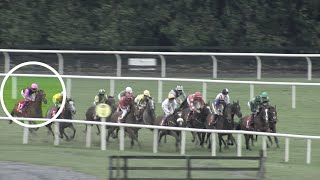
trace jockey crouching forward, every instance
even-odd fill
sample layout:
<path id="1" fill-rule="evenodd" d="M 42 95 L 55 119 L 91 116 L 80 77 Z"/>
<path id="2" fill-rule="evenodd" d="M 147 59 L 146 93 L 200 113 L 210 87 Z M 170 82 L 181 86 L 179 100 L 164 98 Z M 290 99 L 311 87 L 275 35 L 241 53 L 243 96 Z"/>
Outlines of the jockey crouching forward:
<path id="1" fill-rule="evenodd" d="M 172 89 L 169 93 L 169 94 L 173 94 L 174 95 L 176 100 L 178 104 L 181 104 L 184 100 L 186 97 L 186 95 L 183 89 L 183 86 L 179 85 L 174 89 Z"/>
<path id="2" fill-rule="evenodd" d="M 101 103 L 106 103 L 107 99 L 108 99 L 108 97 L 105 90 L 104 89 L 100 89 L 97 95 L 95 95 L 93 105 L 95 106 Z M 97 118 L 98 118 L 94 110 L 94 117 L 93 117 L 95 121 Z"/>
<path id="3" fill-rule="evenodd" d="M 178 104 L 175 99 L 175 96 L 174 95 L 169 93 L 168 96 L 168 98 L 163 101 L 162 104 L 162 108 L 164 112 L 164 116 L 160 124 L 162 126 L 167 124 L 167 118 L 172 115 L 173 115 L 174 111 L 177 109 L 178 105 Z"/>
<path id="4" fill-rule="evenodd" d="M 54 104 L 55 109 L 53 110 L 52 115 L 53 116 L 55 116 L 55 114 L 58 110 L 59 111 L 60 108 L 63 100 L 63 96 L 64 96 L 63 92 L 59 93 L 58 93 L 53 96 L 52 100 Z"/>
<path id="5" fill-rule="evenodd" d="M 126 89 L 122 91 L 118 94 L 118 98 L 120 102 L 120 100 L 124 95 L 125 97 L 127 93 L 128 95 L 128 93 L 132 95 L 132 97 L 134 97 L 132 88 L 130 87 L 126 87 Z"/>
<path id="6" fill-rule="evenodd" d="M 226 104 L 225 101 L 225 96 L 222 94 L 218 94 L 218 95 L 214 101 L 212 103 L 212 107 L 214 114 L 214 125 L 216 121 L 216 120 L 218 116 L 219 115 L 223 115 L 223 110 Z M 222 109 L 218 109 L 219 105 L 220 107 L 222 104 L 223 108 Z"/>
<path id="7" fill-rule="evenodd" d="M 31 87 L 23 89 L 21 92 L 21 96 L 22 95 L 24 99 L 24 103 L 22 104 L 19 103 L 19 105 L 17 111 L 21 113 L 22 113 L 23 108 L 30 102 L 35 100 L 35 94 L 38 88 L 38 85 L 34 83 L 31 86 Z"/>
<path id="8" fill-rule="evenodd" d="M 123 96 L 120 98 L 119 107 L 122 112 L 122 113 L 118 118 L 118 123 L 122 123 L 120 122 L 123 121 L 124 118 L 127 114 L 130 109 L 131 103 L 132 105 L 133 98 L 132 94 L 128 93 L 124 96 Z"/>
<path id="9" fill-rule="evenodd" d="M 259 110 L 262 104 L 262 101 L 261 96 L 256 96 L 255 99 L 252 100 L 248 102 L 248 105 L 251 111 L 251 116 L 250 127 L 252 127 L 253 129 L 254 125 L 254 121 L 255 115 L 259 113 Z"/>
<path id="10" fill-rule="evenodd" d="M 143 118 L 141 117 L 140 117 L 146 106 L 147 101 L 152 98 L 150 94 L 149 90 L 144 90 L 143 94 L 138 95 L 134 100 L 135 104 L 137 105 L 139 110 L 137 116 L 139 119 L 139 120 Z"/>
<path id="11" fill-rule="evenodd" d="M 199 114 L 199 108 L 202 109 L 204 106 L 204 102 L 202 98 L 202 96 L 200 92 L 195 92 L 195 93 L 188 96 L 187 101 L 190 109 L 190 113 L 189 111 L 187 118 L 187 121 L 189 121 L 189 119 L 194 112 L 198 111 Z M 196 105 L 195 102 L 199 102 L 200 103 L 200 107 L 199 107 L 194 106 Z"/>

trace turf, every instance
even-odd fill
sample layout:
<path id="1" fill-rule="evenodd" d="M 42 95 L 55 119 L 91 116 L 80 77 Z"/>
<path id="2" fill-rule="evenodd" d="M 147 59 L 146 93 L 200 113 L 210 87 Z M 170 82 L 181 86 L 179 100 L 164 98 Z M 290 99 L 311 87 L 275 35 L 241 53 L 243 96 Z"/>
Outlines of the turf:
<path id="1" fill-rule="evenodd" d="M 139 138 L 142 143 L 142 149 L 135 147 L 129 150 L 129 139 L 126 140 L 126 148 L 125 152 L 118 152 L 119 146 L 117 141 L 108 144 L 107 151 L 99 151 L 99 137 L 95 135 L 96 129 L 93 129 L 93 146 L 89 149 L 85 148 L 85 135 L 82 131 L 85 126 L 76 124 L 77 133 L 75 140 L 71 142 L 62 141 L 58 147 L 54 147 L 52 137 L 47 137 L 46 129 L 42 128 L 34 135 L 30 135 L 30 141 L 28 145 L 22 145 L 22 128 L 15 124 L 10 125 L 5 121 L 0 123 L 0 160 L 22 161 L 33 163 L 64 167 L 94 175 L 102 179 L 106 179 L 108 175 L 107 169 L 108 165 L 107 156 L 117 154 L 127 154 L 152 155 L 152 132 L 149 130 L 141 130 Z M 308 86 L 297 86 L 296 90 L 297 96 L 296 109 L 291 109 L 291 86 L 267 85 L 255 85 L 255 92 L 268 91 L 270 96 L 270 100 L 273 105 L 277 105 L 279 119 L 278 128 L 278 132 L 285 133 L 298 134 L 319 135 L 319 124 L 317 108 L 319 103 L 316 94 L 320 88 Z M 266 164 L 267 176 L 270 179 L 316 179 L 320 174 L 320 142 L 316 140 L 312 140 L 312 148 L 311 165 L 306 165 L 306 141 L 301 139 L 290 139 L 290 158 L 289 163 L 284 163 L 284 139 L 280 137 L 280 149 L 276 149 L 274 146 L 268 149 L 268 155 Z M 77 109 L 76 119 L 84 119 L 86 110 L 92 103 L 94 96 L 100 88 L 104 88 L 109 92 L 109 80 L 86 80 L 76 79 L 72 81 L 72 96 L 75 100 L 75 104 Z M 231 100 L 239 100 L 244 115 L 249 113 L 249 109 L 246 105 L 249 97 L 249 85 L 239 84 L 207 83 L 207 101 L 211 100 L 222 88 L 227 87 L 230 91 Z M 61 87 L 58 80 L 53 78 L 19 78 L 18 79 L 19 90 L 35 81 L 39 84 L 40 88 L 44 89 L 47 95 L 48 104 L 44 106 L 44 110 L 53 105 L 51 101 L 52 95 L 61 91 Z M 116 82 L 116 93 L 128 86 L 132 86 L 135 94 L 142 93 L 144 89 L 149 89 L 157 103 L 157 81 L 134 81 L 120 80 Z M 186 93 L 189 94 L 202 89 L 202 83 L 174 82 L 164 82 L 163 87 L 163 94 L 166 95 L 169 90 L 179 84 L 184 86 Z M 206 148 L 202 148 L 194 145 L 191 141 L 191 137 L 188 133 L 186 151 L 187 155 L 210 155 L 210 151 Z M 162 144 L 159 148 L 159 155 L 177 155 L 180 153 L 175 152 L 174 140 L 169 136 L 167 144 Z M 195 161 L 196 166 L 206 166 L 245 165 L 249 163 L 214 161 Z M 10 111 L 14 103 L 19 100 L 11 100 L 11 81 L 9 79 L 5 87 L 4 97 L 6 106 Z M 247 155 L 254 156 L 258 155 L 261 145 L 261 141 L 258 141 L 252 151 L 246 151 L 243 143 L 242 148 L 243 155 Z M 201 172 L 193 174 L 196 177 L 226 176 L 227 175 L 214 172 Z M 266 81 L 310 82 L 304 79 L 262 79 Z M 216 154 L 219 156 L 226 155 L 236 155 L 236 151 L 235 146 Z M 185 164 L 177 161 L 157 161 L 161 166 L 174 165 Z M 171 177 L 184 176 L 183 172 L 166 171 L 165 174 Z M 154 163 L 156 161 L 144 161 L 142 162 L 134 162 L 135 165 L 146 165 Z M 246 176 L 246 173 L 234 174 L 226 174 L 231 177 Z M 150 177 L 150 172 L 140 172 L 139 176 Z M 158 177 L 164 174 L 162 172 L 152 172 L 152 175 Z M 159 104 L 157 106 L 157 115 L 161 115 L 161 108 Z M 317 78 L 311 82 L 320 82 Z M 1 110 L 0 112 L 1 117 L 5 115 Z M 22 98 L 18 91 L 18 99 Z"/>

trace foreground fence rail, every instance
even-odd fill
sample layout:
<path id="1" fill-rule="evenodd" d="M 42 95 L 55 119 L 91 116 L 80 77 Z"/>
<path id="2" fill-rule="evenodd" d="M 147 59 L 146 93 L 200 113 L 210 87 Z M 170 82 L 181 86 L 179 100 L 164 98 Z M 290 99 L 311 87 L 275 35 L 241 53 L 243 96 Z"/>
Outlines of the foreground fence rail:
<path id="1" fill-rule="evenodd" d="M 233 178 L 223 177 L 223 179 L 245 180 L 254 179 L 265 179 L 265 158 L 262 151 L 260 151 L 260 156 L 247 156 L 245 157 L 227 156 L 214 157 L 210 156 L 109 156 L 109 180 L 156 180 L 160 179 L 167 180 L 191 180 L 195 179 L 200 180 L 216 180 L 221 178 L 214 177 L 215 175 L 215 171 L 226 172 L 230 171 L 234 172 L 234 171 L 238 172 L 240 171 L 251 172 L 249 171 L 257 172 L 255 177 Z M 239 160 L 255 161 L 259 161 L 258 167 L 241 167 L 237 166 L 227 167 L 199 167 L 192 165 L 192 160 L 234 160 L 241 161 Z M 129 171 L 156 171 L 185 171 L 185 178 L 173 178 L 165 177 L 159 178 L 154 177 L 150 178 L 142 177 L 129 178 Z M 152 164 L 152 166 L 129 166 L 129 160 L 185 160 L 186 166 L 159 166 L 155 163 Z M 210 176 L 210 178 L 199 178 L 193 177 L 192 171 L 211 171 L 205 176 Z M 119 161 L 123 161 L 122 163 Z M 164 172 L 161 173 L 165 174 Z"/>
<path id="2" fill-rule="evenodd" d="M 55 136 L 54 145 L 59 145 L 58 126 L 58 122 L 64 122 L 84 124 L 93 125 L 99 125 L 102 127 L 111 126 L 115 126 L 119 127 L 120 131 L 119 142 L 119 150 L 124 152 L 125 148 L 124 144 L 125 132 L 125 127 L 154 129 L 153 132 L 153 153 L 158 153 L 158 131 L 163 130 L 172 130 L 181 131 L 181 141 L 180 154 L 185 156 L 186 150 L 186 132 L 203 132 L 212 134 L 211 152 L 211 156 L 216 156 L 216 137 L 218 133 L 226 133 L 237 134 L 237 150 L 236 155 L 241 158 L 242 154 L 242 144 L 241 135 L 246 134 L 257 135 L 262 136 L 262 148 L 265 158 L 267 155 L 267 147 L 266 142 L 267 136 L 285 137 L 285 145 L 284 162 L 289 162 L 289 138 L 296 138 L 305 139 L 307 143 L 306 152 L 306 163 L 309 164 L 311 163 L 311 140 L 320 139 L 320 136 L 302 135 L 289 134 L 277 133 L 269 133 L 248 131 L 230 130 L 203 129 L 189 128 L 168 127 L 164 126 L 144 125 L 134 124 L 102 122 L 98 122 L 81 120 L 56 119 L 52 121 L 55 122 L 55 127 L 54 125 L 56 135 Z M 19 118 L 17 119 L 22 120 L 26 123 L 29 121 L 47 121 L 51 119 L 37 118 Z M 28 128 L 24 127 L 23 134 L 23 144 L 28 144 L 29 130 Z M 91 130 L 88 130 L 86 137 L 86 147 L 91 141 Z M 106 131 L 101 131 L 101 141 L 106 141 Z M 101 149 L 106 150 L 107 143 L 101 143 Z M 10 120 L 10 117 L 0 117 L 0 120 Z M 92 128 L 89 125 L 88 128 Z"/>

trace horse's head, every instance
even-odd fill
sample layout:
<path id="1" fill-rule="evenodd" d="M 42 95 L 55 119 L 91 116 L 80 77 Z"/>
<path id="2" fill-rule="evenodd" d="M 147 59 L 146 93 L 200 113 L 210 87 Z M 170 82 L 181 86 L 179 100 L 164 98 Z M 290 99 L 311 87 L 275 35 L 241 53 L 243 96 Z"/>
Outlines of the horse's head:
<path id="1" fill-rule="evenodd" d="M 184 124 L 184 120 L 182 116 L 183 116 L 183 110 L 181 108 L 177 108 L 174 112 L 173 114 L 174 118 L 180 127 L 181 126 Z"/>
<path id="2" fill-rule="evenodd" d="M 146 109 L 147 110 L 151 111 L 149 112 L 154 112 L 155 111 L 155 107 L 154 102 L 152 98 L 147 98 Z"/>
<path id="3" fill-rule="evenodd" d="M 215 109 L 218 111 L 219 115 L 223 115 L 224 109 L 225 108 L 223 104 L 219 104 L 217 108 Z"/>
<path id="4" fill-rule="evenodd" d="M 67 98 L 65 108 L 65 110 L 69 112 L 73 115 L 76 113 L 76 109 L 73 99 L 69 98 Z"/>
<path id="5" fill-rule="evenodd" d="M 260 112 L 262 122 L 268 123 L 269 119 L 269 114 L 268 110 L 269 112 L 269 107 L 262 106 Z"/>
<path id="6" fill-rule="evenodd" d="M 44 102 L 42 103 L 47 104 L 46 94 L 44 90 L 37 90 L 37 92 L 35 94 L 35 101 L 40 102 Z"/>
<path id="7" fill-rule="evenodd" d="M 233 102 L 231 110 L 232 114 L 234 115 L 234 114 L 238 116 L 238 118 L 242 118 L 242 114 L 241 110 L 238 99 L 237 102 Z"/>
<path id="8" fill-rule="evenodd" d="M 232 111 L 232 106 L 231 104 L 227 104 L 224 108 L 225 109 L 221 112 L 223 112 L 223 117 L 229 122 L 227 123 L 231 123 L 233 122 Z M 221 104 L 219 104 L 223 106 L 222 107 L 224 106 Z"/>
<path id="9" fill-rule="evenodd" d="M 270 122 L 276 124 L 278 120 L 277 112 L 276 107 L 277 106 L 272 107 L 274 106 L 270 106 L 268 109 L 268 115 Z"/>
<path id="10" fill-rule="evenodd" d="M 195 103 L 194 101 L 195 107 L 197 111 L 197 113 L 200 113 L 201 111 L 201 103 L 199 101 L 195 101 Z"/>

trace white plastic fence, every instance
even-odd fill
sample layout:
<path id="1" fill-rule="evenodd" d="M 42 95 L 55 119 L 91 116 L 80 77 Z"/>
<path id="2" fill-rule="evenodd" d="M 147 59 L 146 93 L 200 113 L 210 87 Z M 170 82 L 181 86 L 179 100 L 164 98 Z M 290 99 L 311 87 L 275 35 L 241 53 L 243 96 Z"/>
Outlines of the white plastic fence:
<path id="1" fill-rule="evenodd" d="M 4 57 L 5 61 L 4 72 L 8 72 L 10 69 L 10 57 L 9 53 L 38 53 L 53 54 L 57 54 L 58 60 L 58 65 L 59 73 L 63 75 L 64 69 L 64 63 L 63 54 L 111 54 L 115 55 L 117 62 L 117 69 L 116 74 L 119 78 L 121 75 L 121 69 L 122 59 L 120 55 L 152 55 L 159 56 L 161 63 L 161 77 L 166 77 L 166 61 L 165 56 L 206 56 L 211 57 L 212 61 L 212 77 L 217 79 L 218 63 L 217 56 L 238 56 L 242 57 L 244 56 L 251 57 L 255 57 L 257 64 L 257 79 L 261 80 L 262 58 L 260 57 L 301 57 L 306 59 L 307 63 L 307 79 L 310 80 L 312 79 L 312 63 L 311 58 L 316 57 L 320 57 L 320 54 L 285 54 L 263 53 L 215 53 L 193 52 L 154 52 L 132 51 L 91 51 L 69 50 L 35 50 L 13 49 L 0 49 L 0 52 L 3 52 Z"/>
<path id="2" fill-rule="evenodd" d="M 223 130 L 187 128 L 169 127 L 164 126 L 142 125 L 136 124 L 116 123 L 102 122 L 98 122 L 79 120 L 56 119 L 54 128 L 55 136 L 54 145 L 59 145 L 58 124 L 60 122 L 64 122 L 77 123 L 91 125 L 101 125 L 101 150 L 106 150 L 106 132 L 105 130 L 106 126 L 116 126 L 120 127 L 119 144 L 119 150 L 123 152 L 125 148 L 124 133 L 125 135 L 124 128 L 127 127 L 144 128 L 153 129 L 153 153 L 158 153 L 158 130 L 172 130 L 181 131 L 181 143 L 180 154 L 183 155 L 186 153 L 186 132 L 199 132 L 212 133 L 211 146 L 211 155 L 216 157 L 216 137 L 217 133 L 228 133 L 237 134 L 237 156 L 242 156 L 242 140 L 241 135 L 246 134 L 257 135 L 262 136 L 262 149 L 264 152 L 264 156 L 267 156 L 267 146 L 266 144 L 267 136 L 285 137 L 285 146 L 284 161 L 287 162 L 289 161 L 289 138 L 296 138 L 303 139 L 307 140 L 306 157 L 306 163 L 309 164 L 311 163 L 311 139 L 320 139 L 320 136 L 300 135 L 289 134 L 275 133 L 269 133 L 248 131 L 228 130 Z M 91 126 L 88 126 L 88 130 L 86 136 L 86 147 L 91 147 Z M 46 121 L 50 119 L 38 118 L 17 118 L 20 120 L 24 120 L 25 124 L 28 121 Z M 28 140 L 29 132 L 28 128 L 24 128 L 23 137 L 23 144 L 28 144 Z M 11 118 L 5 117 L 0 117 L 0 120 L 8 120 Z"/>
<path id="3" fill-rule="evenodd" d="M 278 85 L 291 86 L 292 88 L 291 98 L 292 102 L 292 108 L 295 109 L 296 107 L 296 86 L 320 86 L 320 83 L 311 83 L 289 82 L 276 82 L 254 81 L 244 81 L 222 80 L 218 80 L 196 79 L 190 79 L 168 78 L 162 78 L 140 77 L 122 77 L 100 76 L 91 76 L 69 75 L 60 75 L 68 80 L 66 81 L 67 95 L 71 97 L 72 79 L 91 79 L 110 80 L 110 95 L 114 95 L 115 91 L 115 80 L 129 80 L 152 81 L 158 81 L 158 103 L 161 103 L 163 99 L 163 81 L 172 81 L 177 82 L 175 81 L 190 82 L 202 82 L 202 88 L 203 98 L 206 102 L 207 98 L 207 83 L 218 83 L 239 84 L 248 84 L 250 92 L 250 99 L 254 98 L 254 85 Z M 15 99 L 17 98 L 17 78 L 13 77 L 57 77 L 54 75 L 32 74 L 12 74 L 13 79 L 12 86 L 12 98 Z M 0 76 L 4 76 L 7 74 L 0 73 Z"/>

